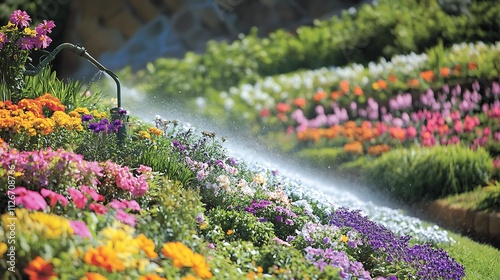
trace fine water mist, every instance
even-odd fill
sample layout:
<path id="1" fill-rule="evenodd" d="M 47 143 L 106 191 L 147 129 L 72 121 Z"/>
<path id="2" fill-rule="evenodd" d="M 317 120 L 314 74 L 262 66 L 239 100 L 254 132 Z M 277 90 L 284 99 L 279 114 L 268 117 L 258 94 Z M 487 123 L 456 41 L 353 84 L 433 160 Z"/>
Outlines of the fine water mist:
<path id="1" fill-rule="evenodd" d="M 183 123 L 189 123 L 198 130 L 214 132 L 218 138 L 225 138 L 223 145 L 232 156 L 240 158 L 250 163 L 258 163 L 278 172 L 282 175 L 299 181 L 312 189 L 330 196 L 337 205 L 353 207 L 355 205 L 362 209 L 364 204 L 374 204 L 378 206 L 384 206 L 395 209 L 399 208 L 396 203 L 371 191 L 367 188 L 354 184 L 346 179 L 327 171 L 329 167 L 325 167 L 325 171 L 321 171 L 298 160 L 289 158 L 273 150 L 268 146 L 262 144 L 237 127 L 234 123 L 229 125 L 220 123 L 202 116 L 195 111 L 184 108 L 161 95 L 146 95 L 133 88 L 122 87 L 123 108 L 130 112 L 130 115 L 136 116 L 147 122 L 154 123 L 155 116 L 158 115 L 167 120 L 177 120 Z"/>

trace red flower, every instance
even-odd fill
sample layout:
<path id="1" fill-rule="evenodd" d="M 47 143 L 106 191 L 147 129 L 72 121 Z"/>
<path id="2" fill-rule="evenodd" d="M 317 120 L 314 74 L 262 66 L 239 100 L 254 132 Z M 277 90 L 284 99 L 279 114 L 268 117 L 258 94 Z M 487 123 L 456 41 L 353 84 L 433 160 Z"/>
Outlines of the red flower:
<path id="1" fill-rule="evenodd" d="M 57 274 L 53 271 L 53 267 L 54 268 L 52 264 L 46 261 L 42 258 L 42 257 L 38 256 L 33 260 L 24 268 L 24 272 L 28 275 L 30 280 L 47 280 L 57 276 Z"/>
<path id="2" fill-rule="evenodd" d="M 289 105 L 285 103 L 281 103 L 281 102 L 276 105 L 276 107 L 277 111 L 281 113 L 284 113 L 290 110 L 290 105 Z"/>

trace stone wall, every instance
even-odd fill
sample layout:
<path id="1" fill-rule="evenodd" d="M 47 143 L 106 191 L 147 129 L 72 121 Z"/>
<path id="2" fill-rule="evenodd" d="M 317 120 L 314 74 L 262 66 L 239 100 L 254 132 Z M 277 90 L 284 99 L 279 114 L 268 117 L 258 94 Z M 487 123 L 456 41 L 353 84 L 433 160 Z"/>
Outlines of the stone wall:
<path id="1" fill-rule="evenodd" d="M 64 41 L 83 45 L 91 55 L 99 60 L 103 59 L 102 64 L 113 70 L 121 68 L 124 64 L 132 64 L 134 68 L 142 68 L 147 61 L 151 61 L 161 56 L 180 57 L 187 51 L 202 52 L 207 41 L 212 39 L 219 40 L 233 40 L 241 33 L 247 33 L 253 25 L 258 27 L 261 35 L 265 35 L 279 28 L 294 29 L 300 25 L 311 24 L 314 19 L 330 17 L 334 14 L 339 14 L 341 10 L 356 7 L 366 2 L 372 2 L 365 0 L 336 1 L 328 0 L 103 0 L 72 0 L 67 21 L 65 25 Z M 64 73 L 74 73 L 81 70 L 86 62 L 69 54 L 64 54 L 64 63 L 61 67 Z"/>

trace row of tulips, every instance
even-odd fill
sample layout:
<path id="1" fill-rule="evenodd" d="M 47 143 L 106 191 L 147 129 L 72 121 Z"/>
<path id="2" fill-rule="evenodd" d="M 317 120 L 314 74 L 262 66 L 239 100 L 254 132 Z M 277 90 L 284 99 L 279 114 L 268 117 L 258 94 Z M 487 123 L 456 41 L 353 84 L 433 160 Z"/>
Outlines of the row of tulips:
<path id="1" fill-rule="evenodd" d="M 401 94 L 396 98 L 390 100 L 389 110 L 372 99 L 368 103 L 366 109 L 357 110 L 357 104 L 351 103 L 350 109 L 334 107 L 332 114 L 325 114 L 324 108 L 318 105 L 316 109 L 317 115 L 312 119 L 307 119 L 301 109 L 297 109 L 290 115 L 296 124 L 296 128 L 289 128 L 290 132 L 296 131 L 298 140 L 303 141 L 313 141 L 318 142 L 322 137 L 329 140 L 343 138 L 345 142 L 349 142 L 345 147 L 346 151 L 362 154 L 369 145 L 368 152 L 374 154 L 387 151 L 390 146 L 406 146 L 414 144 L 424 146 L 445 145 L 462 143 L 473 147 L 486 146 L 489 142 L 500 142 L 500 131 L 498 127 L 498 113 L 500 109 L 500 86 L 499 82 L 493 82 L 482 89 L 477 81 L 472 84 L 472 91 L 457 86 L 452 89 L 446 84 L 440 92 L 429 90 L 413 100 L 411 94 Z M 350 119 L 358 119 L 359 124 Z"/>
<path id="2" fill-rule="evenodd" d="M 370 97 L 378 101 L 391 99 L 398 91 L 412 92 L 425 90 L 431 87 L 438 88 L 447 83 L 455 83 L 467 80 L 487 77 L 492 78 L 498 77 L 499 70 L 492 62 L 500 54 L 500 43 L 493 45 L 486 45 L 482 43 L 470 44 L 462 43 L 442 51 L 439 59 L 430 59 L 436 55 L 434 50 L 420 55 L 414 54 L 394 56 L 389 62 L 383 59 L 378 63 L 371 63 L 366 66 L 356 64 L 345 67 L 339 67 L 325 68 L 263 78 L 263 80 L 252 85 L 246 84 L 239 87 L 233 87 L 212 99 L 221 102 L 226 111 L 232 111 L 241 116 L 241 110 L 249 110 L 242 116 L 248 120 L 253 121 L 259 116 L 252 112 L 258 111 L 261 116 L 279 116 L 283 104 L 300 107 L 307 111 L 313 111 L 318 104 L 326 107 L 336 104 L 348 106 L 352 101 L 365 106 Z M 264 125 L 272 125 L 274 118 L 263 120 Z M 206 106 L 206 102 L 199 97 L 198 106 Z"/>

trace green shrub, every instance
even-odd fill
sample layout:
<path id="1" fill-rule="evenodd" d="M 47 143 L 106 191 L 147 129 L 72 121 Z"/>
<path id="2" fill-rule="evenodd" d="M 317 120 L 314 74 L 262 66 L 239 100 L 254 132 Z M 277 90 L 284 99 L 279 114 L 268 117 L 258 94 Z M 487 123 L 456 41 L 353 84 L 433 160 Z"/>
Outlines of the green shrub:
<path id="1" fill-rule="evenodd" d="M 477 186 L 485 184 L 489 179 L 492 166 L 492 161 L 488 153 L 482 148 L 475 151 L 461 146 L 438 146 L 431 148 L 422 148 L 400 149 L 388 152 L 365 166 L 361 172 L 366 183 L 376 188 L 389 193 L 396 198 L 411 201 L 426 199 L 434 199 L 453 194 L 461 193 L 472 190 Z"/>
<path id="2" fill-rule="evenodd" d="M 228 242 L 241 240 L 244 241 L 251 241 L 256 246 L 261 246 L 266 243 L 275 236 L 273 226 L 270 222 L 259 222 L 258 218 L 247 212 L 232 210 L 226 210 L 217 207 L 209 211 L 208 216 L 208 226 L 201 231 L 207 239 L 212 242 Z"/>
<path id="3" fill-rule="evenodd" d="M 139 198 L 139 202 L 142 208 L 147 211 L 148 215 L 143 215 L 140 220 L 140 223 L 137 227 L 140 232 L 143 228 L 150 236 L 156 236 L 161 237 L 154 241 L 159 245 L 165 242 L 185 240 L 192 240 L 195 235 L 198 224 L 197 218 L 204 210 L 200 201 L 200 197 L 197 191 L 189 188 L 185 188 L 178 182 L 165 178 L 156 184 L 150 184 L 148 192 L 143 196 Z"/>
<path id="4" fill-rule="evenodd" d="M 351 157 L 349 154 L 344 152 L 342 147 L 326 147 L 324 148 L 310 148 L 301 150 L 295 154 L 299 159 L 308 161 L 312 163 L 316 166 L 322 168 L 326 168 L 336 170 L 344 163 L 349 161 Z"/>

